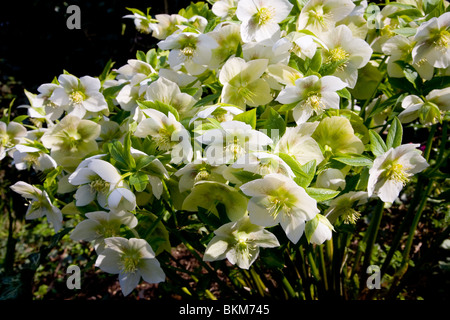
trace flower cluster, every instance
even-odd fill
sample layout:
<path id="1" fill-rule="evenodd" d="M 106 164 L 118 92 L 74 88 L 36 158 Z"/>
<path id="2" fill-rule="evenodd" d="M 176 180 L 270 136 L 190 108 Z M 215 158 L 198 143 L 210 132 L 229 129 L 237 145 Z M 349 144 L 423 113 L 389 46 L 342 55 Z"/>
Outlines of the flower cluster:
<path id="1" fill-rule="evenodd" d="M 175 232 L 183 227 L 171 221 L 187 221 L 185 216 L 201 220 L 209 237 L 203 248 L 205 261 L 226 260 L 246 270 L 257 260 L 261 249 L 275 248 L 287 243 L 297 244 L 303 237 L 309 243 L 319 245 L 332 238 L 336 225 L 356 223 L 363 213 L 356 209 L 376 197 L 389 204 L 397 200 L 404 186 L 428 165 L 417 144 L 402 144 L 402 126 L 417 120 L 422 124 L 436 123 L 444 118 L 450 104 L 450 88 L 426 86 L 432 78 L 450 75 L 450 13 L 430 14 L 414 2 L 387 4 L 380 13 L 380 29 L 368 28 L 367 1 L 331 0 L 289 1 L 284 0 L 217 0 L 212 6 L 201 2 L 192 4 L 178 14 L 151 16 L 135 9 L 130 10 L 137 29 L 158 39 L 157 48 L 142 52 L 118 69 L 109 64 L 100 77 L 83 76 L 79 78 L 67 72 L 39 87 L 36 94 L 26 92 L 29 99 L 27 127 L 17 121 L 0 122 L 0 158 L 10 156 L 18 170 L 37 170 L 48 178 L 40 186 L 20 181 L 10 187 L 29 201 L 27 219 L 46 217 L 57 231 L 70 222 L 78 221 L 71 234 L 73 240 L 92 241 L 98 256 L 96 266 L 109 273 L 118 274 L 123 293 L 128 295 L 142 278 L 154 284 L 165 280 L 165 274 L 156 257 L 171 246 L 167 229 Z M 375 95 L 386 77 L 399 87 L 383 85 L 383 95 Z"/>

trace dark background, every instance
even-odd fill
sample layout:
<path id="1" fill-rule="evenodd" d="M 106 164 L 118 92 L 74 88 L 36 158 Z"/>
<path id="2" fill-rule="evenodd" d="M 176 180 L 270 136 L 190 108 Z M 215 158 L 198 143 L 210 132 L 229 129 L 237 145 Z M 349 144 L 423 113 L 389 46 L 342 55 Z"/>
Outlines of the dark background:
<path id="1" fill-rule="evenodd" d="M 155 46 L 158 41 L 149 35 L 144 35 L 137 32 L 132 19 L 124 19 L 123 16 L 132 13 L 125 8 L 136 8 L 144 12 L 149 6 L 151 16 L 162 13 L 177 13 L 182 8 L 186 7 L 192 1 L 184 0 L 162 0 L 158 1 L 126 0 L 94 1 L 84 0 L 32 0 L 20 1 L 2 1 L 0 9 L 0 85 L 4 91 L 2 96 L 16 97 L 16 103 L 27 103 L 23 93 L 24 88 L 34 93 L 39 85 L 50 82 L 66 70 L 78 77 L 86 75 L 95 76 L 100 75 L 109 58 L 117 63 L 113 67 L 119 67 L 125 64 L 128 59 L 135 58 L 137 49 L 146 51 Z M 66 25 L 67 18 L 72 15 L 65 12 L 70 5 L 79 5 L 81 12 L 81 29 L 68 29 Z M 7 99 L 3 99 L 2 107 L 6 107 Z"/>

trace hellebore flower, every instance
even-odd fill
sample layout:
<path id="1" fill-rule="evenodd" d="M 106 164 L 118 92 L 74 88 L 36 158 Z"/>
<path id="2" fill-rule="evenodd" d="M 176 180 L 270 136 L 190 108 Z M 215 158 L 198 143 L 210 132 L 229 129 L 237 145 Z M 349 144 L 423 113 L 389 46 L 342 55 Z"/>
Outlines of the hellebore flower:
<path id="1" fill-rule="evenodd" d="M 240 188 L 244 194 L 250 197 L 247 208 L 251 222 L 257 225 L 268 227 L 274 226 L 279 223 L 284 230 L 290 241 L 297 243 L 304 232 L 305 222 L 314 218 L 319 211 L 317 208 L 317 202 L 306 193 L 305 189 L 296 184 L 293 180 L 281 174 L 267 174 L 261 179 L 257 179 L 243 184 Z"/>
<path id="2" fill-rule="evenodd" d="M 271 233 L 260 226 L 255 225 L 251 223 L 247 215 L 237 221 L 228 223 L 222 226 L 218 229 L 214 231 L 215 236 L 209 243 L 205 251 L 203 261 L 212 261 L 221 260 L 227 258 L 230 263 L 244 269 L 248 269 L 257 258 L 259 254 L 259 248 L 269 248 L 278 247 L 279 243 L 276 237 Z"/>
<path id="3" fill-rule="evenodd" d="M 21 124 L 17 122 L 11 121 L 8 125 L 0 120 L 0 160 L 2 160 L 6 155 L 8 151 L 12 150 L 13 147 L 21 142 L 23 138 L 27 135 L 27 129 Z"/>
<path id="4" fill-rule="evenodd" d="M 421 151 L 416 149 L 420 144 L 405 144 L 388 150 L 388 151 L 380 155 L 374 160 L 372 168 L 369 171 L 369 178 L 367 190 L 369 197 L 376 195 L 384 202 L 392 203 L 398 196 L 404 186 L 414 174 L 420 172 L 429 166 L 425 159 L 421 156 Z"/>
<path id="5" fill-rule="evenodd" d="M 124 296 L 130 294 L 135 287 L 139 284 L 141 277 L 148 283 L 157 283 L 165 281 L 165 275 L 158 261 L 155 257 L 155 254 L 150 245 L 143 239 L 137 239 L 135 238 L 127 239 L 120 237 L 111 237 L 105 239 L 106 248 L 100 253 L 96 261 L 95 266 L 108 273 L 115 274 L 119 274 L 119 282 Z"/>

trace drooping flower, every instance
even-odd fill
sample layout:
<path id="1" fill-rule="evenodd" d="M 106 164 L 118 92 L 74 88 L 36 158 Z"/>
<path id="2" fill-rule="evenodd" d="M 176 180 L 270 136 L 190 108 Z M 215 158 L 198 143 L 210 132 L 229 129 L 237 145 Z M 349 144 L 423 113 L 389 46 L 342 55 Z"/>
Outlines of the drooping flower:
<path id="1" fill-rule="evenodd" d="M 137 239 L 135 238 L 127 239 L 120 237 L 111 237 L 105 239 L 106 247 L 99 255 L 96 261 L 95 266 L 108 273 L 115 274 L 119 274 L 119 282 L 121 287 L 122 293 L 126 296 L 132 292 L 135 287 L 139 284 L 141 277 L 148 283 L 157 283 L 165 281 L 165 275 L 159 263 L 151 246 L 143 239 Z"/>
<path id="2" fill-rule="evenodd" d="M 304 231 L 306 221 L 314 218 L 319 211 L 317 208 L 317 202 L 306 193 L 305 189 L 296 184 L 293 180 L 281 174 L 274 173 L 266 175 L 261 179 L 257 179 L 243 184 L 240 188 L 244 194 L 250 197 L 247 209 L 249 213 L 250 221 L 254 224 L 266 227 L 274 226 L 280 224 L 290 241 L 297 244 Z"/>
<path id="3" fill-rule="evenodd" d="M 232 18 L 235 14 L 237 8 L 237 4 L 238 0 L 219 0 L 213 3 L 211 10 L 215 15 L 224 19 L 228 18 Z"/>
<path id="4" fill-rule="evenodd" d="M 89 76 L 85 76 L 78 79 L 77 77 L 67 74 L 63 74 L 58 77 L 58 81 L 61 87 L 55 88 L 49 99 L 55 104 L 65 109 L 68 114 L 72 114 L 81 118 L 85 117 L 87 112 L 96 113 L 108 110 L 108 106 L 104 97 L 100 91 L 101 85 L 100 80 Z"/>
<path id="5" fill-rule="evenodd" d="M 266 81 L 261 78 L 268 66 L 268 59 L 258 59 L 247 62 L 243 59 L 238 57 L 231 57 L 223 66 L 219 75 L 219 80 L 223 87 L 221 97 L 222 102 L 232 104 L 245 109 L 246 105 L 256 107 L 260 105 L 264 105 L 272 101 L 273 97 L 270 93 L 270 87 Z"/>
<path id="6" fill-rule="evenodd" d="M 241 27 L 241 35 L 244 42 L 257 41 L 262 41 L 269 38 L 274 34 L 280 30 L 279 23 L 283 21 L 289 14 L 293 6 L 288 0 L 240 0 L 237 5 L 236 14 L 237 18 L 242 22 Z"/>
<path id="7" fill-rule="evenodd" d="M 413 49 L 412 54 L 414 63 L 420 63 L 423 59 L 436 68 L 447 68 L 450 64 L 450 12 L 446 12 L 438 17 L 434 17 L 420 25 L 417 29 L 414 39 L 416 44 Z"/>
<path id="8" fill-rule="evenodd" d="M 238 114 L 243 113 L 243 110 L 232 105 L 221 103 L 212 106 L 208 106 L 205 108 L 198 111 L 196 115 L 190 120 L 190 124 L 195 123 L 198 119 L 202 119 L 213 118 L 220 122 L 228 121 L 232 121 L 234 116 Z"/>
<path id="9" fill-rule="evenodd" d="M 306 223 L 306 229 L 311 228 L 313 229 L 312 233 L 310 237 L 309 242 L 314 244 L 321 245 L 326 241 L 332 239 L 332 231 L 334 231 L 334 227 L 326 217 L 318 213 L 314 218 Z"/>
<path id="10" fill-rule="evenodd" d="M 187 22 L 189 20 L 184 17 L 178 14 L 158 14 L 154 16 L 158 22 L 152 25 L 153 32 L 152 36 L 157 39 L 162 40 L 166 39 L 167 37 L 180 30 L 179 27 L 183 22 Z"/>
<path id="11" fill-rule="evenodd" d="M 231 166 L 234 168 L 241 168 L 246 171 L 252 172 L 263 176 L 272 173 L 279 173 L 287 176 L 292 178 L 296 176 L 295 175 L 291 168 L 280 157 L 275 154 L 271 154 L 266 152 L 251 152 L 253 153 L 248 153 L 237 159 L 237 161 Z"/>
<path id="12" fill-rule="evenodd" d="M 325 76 L 321 78 L 314 75 L 297 79 L 295 82 L 295 86 L 287 86 L 281 91 L 275 100 L 283 104 L 292 104 L 296 103 L 293 113 L 294 118 L 297 124 L 300 124 L 305 122 L 315 113 L 320 115 L 326 109 L 332 108 L 337 109 L 339 108 L 340 98 L 336 91 L 343 89 L 347 86 L 343 81 L 336 77 L 332 76 Z"/>
<path id="13" fill-rule="evenodd" d="M 321 188 L 323 188 L 335 190 L 341 189 L 342 190 L 344 189 L 346 184 L 345 177 L 345 176 L 341 170 L 333 168 L 329 168 L 320 172 L 317 176 L 316 183 L 316 187 Z"/>
<path id="14" fill-rule="evenodd" d="M 261 132 L 256 130 L 253 130 L 251 126 L 243 122 L 237 121 L 227 121 L 221 123 L 221 128 L 208 130 L 196 139 L 199 143 L 207 145 L 205 151 L 206 157 L 209 163 L 214 165 L 235 163 L 234 162 L 239 158 L 246 153 L 253 151 L 262 151 L 264 147 L 272 143 L 272 141 L 268 136 Z"/>
<path id="15" fill-rule="evenodd" d="M 368 201 L 368 197 L 367 192 L 363 191 L 351 191 L 335 198 L 330 201 L 329 207 L 325 213 L 325 215 L 332 224 L 336 222 L 339 217 L 342 217 L 344 223 L 350 224 L 355 224 L 361 215 L 354 207 L 360 205 L 364 204 Z"/>
<path id="16" fill-rule="evenodd" d="M 14 163 L 15 167 L 19 170 L 25 170 L 31 167 L 37 171 L 44 171 L 48 169 L 55 168 L 57 167 L 57 163 L 52 157 L 42 150 L 35 147 L 20 144 L 15 146 L 15 150 L 13 154 Z"/>
<path id="17" fill-rule="evenodd" d="M 443 89 L 434 89 L 425 97 L 425 101 L 415 95 L 410 95 L 404 98 L 402 102 L 402 107 L 404 110 L 398 115 L 398 119 L 403 123 L 408 123 L 413 121 L 418 118 L 422 124 L 432 124 L 441 119 L 441 113 L 443 113 L 450 110 L 450 88 L 448 87 Z"/>
<path id="18" fill-rule="evenodd" d="M 223 169 L 224 171 L 224 166 L 214 166 L 208 163 L 205 158 L 195 159 L 193 162 L 187 164 L 176 172 L 175 175 L 180 178 L 179 181 L 179 188 L 180 192 L 184 192 L 192 189 L 197 182 L 202 181 L 214 181 L 222 183 L 225 183 L 226 181 L 222 175 Z"/>
<path id="19" fill-rule="evenodd" d="M 382 201 L 392 203 L 398 196 L 404 186 L 414 174 L 420 172 L 429 166 L 427 162 L 421 154 L 421 151 L 416 149 L 420 144 L 406 144 L 391 149 L 380 155 L 374 160 L 372 168 L 369 171 L 369 178 L 367 190 L 369 198 L 374 195 L 379 197 Z"/>
<path id="20" fill-rule="evenodd" d="M 20 143 L 27 133 L 27 129 L 21 124 L 17 122 L 12 121 L 7 124 L 0 120 L 0 161 L 6 156 L 7 152 L 12 151 L 14 146 Z"/>
<path id="21" fill-rule="evenodd" d="M 42 142 L 45 147 L 51 150 L 50 156 L 60 165 L 70 170 L 75 169 L 80 162 L 82 158 L 90 153 L 98 150 L 98 146 L 95 139 L 99 137 L 100 131 L 100 125 L 90 120 L 82 119 L 74 115 L 67 115 L 57 124 L 46 131 L 41 139 Z"/>
<path id="22" fill-rule="evenodd" d="M 123 224 L 129 228 L 135 228 L 138 222 L 138 221 L 134 214 L 124 211 L 96 211 L 94 212 L 89 212 L 85 214 L 87 218 L 77 224 L 74 230 L 70 233 L 70 238 L 75 241 L 92 241 L 95 249 L 97 253 L 101 253 L 105 248 L 105 243 L 103 239 L 120 236 L 120 229 Z"/>
<path id="23" fill-rule="evenodd" d="M 69 177 L 69 181 L 72 185 L 79 186 L 75 194 L 76 204 L 78 206 L 83 206 L 87 205 L 96 199 L 101 207 L 108 208 L 108 197 L 111 191 L 118 187 L 122 180 L 121 176 L 117 169 L 111 164 L 103 160 L 97 159 L 92 159 L 89 161 L 84 161 Z"/>
<path id="24" fill-rule="evenodd" d="M 47 192 L 39 189 L 34 186 L 22 181 L 19 181 L 10 187 L 14 192 L 19 193 L 23 197 L 30 200 L 27 211 L 25 217 L 27 220 L 40 218 L 46 216 L 47 220 L 52 224 L 57 233 L 62 227 L 62 223 L 63 219 L 62 215 L 61 210 L 54 205 L 52 203 Z"/>
<path id="25" fill-rule="evenodd" d="M 260 226 L 255 225 L 251 223 L 247 215 L 237 221 L 228 223 L 222 226 L 218 229 L 214 231 L 215 236 L 209 243 L 205 251 L 203 261 L 212 261 L 221 260 L 226 258 L 231 264 L 235 264 L 242 269 L 248 269 L 258 257 L 260 248 L 269 248 L 278 247 L 279 243 L 276 237 L 272 233 Z"/>
<path id="26" fill-rule="evenodd" d="M 300 13 L 297 23 L 297 30 L 306 29 L 318 35 L 323 32 L 332 31 L 337 22 L 341 20 L 351 13 L 355 6 L 351 0 L 310 0 L 305 4 Z"/>

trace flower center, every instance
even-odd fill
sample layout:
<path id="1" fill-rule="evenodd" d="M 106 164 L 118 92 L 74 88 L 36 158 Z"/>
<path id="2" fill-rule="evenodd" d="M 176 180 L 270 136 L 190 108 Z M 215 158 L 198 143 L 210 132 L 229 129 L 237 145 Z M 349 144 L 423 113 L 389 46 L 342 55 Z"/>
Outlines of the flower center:
<path id="1" fill-rule="evenodd" d="M 412 175 L 413 174 L 406 172 L 407 168 L 406 168 L 402 165 L 398 163 L 395 163 L 390 166 L 387 169 L 385 175 L 386 173 L 386 178 L 389 180 L 393 180 L 397 182 L 401 182 L 404 186 L 409 180 L 409 179 Z"/>
<path id="2" fill-rule="evenodd" d="M 343 213 L 344 223 L 347 224 L 356 224 L 356 221 L 360 218 L 361 214 L 353 208 L 352 208 L 349 207 L 345 208 Z"/>
<path id="3" fill-rule="evenodd" d="M 116 223 L 116 221 L 105 221 L 100 224 L 96 230 L 96 233 L 100 236 L 104 238 L 106 238 L 118 236 L 118 232 L 120 225 L 120 223 Z"/>
<path id="4" fill-rule="evenodd" d="M 159 149 L 165 151 L 170 150 L 172 145 L 172 138 L 171 140 L 172 135 L 170 131 L 169 130 L 165 128 L 161 128 L 158 133 L 153 138 L 155 141 Z"/>
<path id="5" fill-rule="evenodd" d="M 110 183 L 107 182 L 100 178 L 97 178 L 90 183 L 90 188 L 95 191 L 98 192 L 105 193 L 109 191 L 110 187 Z"/>
<path id="6" fill-rule="evenodd" d="M 127 250 L 122 254 L 121 259 L 121 267 L 122 272 L 127 273 L 135 273 L 137 270 L 140 262 L 141 256 L 139 252 L 134 250 Z"/>
<path id="7" fill-rule="evenodd" d="M 337 47 L 329 51 L 329 56 L 327 62 L 337 62 L 348 59 L 350 55 L 341 47 Z"/>
<path id="8" fill-rule="evenodd" d="M 445 52 L 449 45 L 450 39 L 450 32 L 444 29 L 440 30 L 439 30 L 432 39 L 432 42 L 443 51 Z"/>
<path id="9" fill-rule="evenodd" d="M 252 100 L 256 95 L 253 91 L 249 89 L 244 86 L 240 86 L 238 90 L 238 94 L 244 98 L 246 100 Z"/>
<path id="10" fill-rule="evenodd" d="M 75 104 L 79 104 L 83 102 L 85 100 L 86 96 L 85 97 L 84 93 L 79 90 L 72 92 L 69 97 L 71 101 Z"/>
<path id="11" fill-rule="evenodd" d="M 269 213 L 273 218 L 275 220 L 282 210 L 284 214 L 289 215 L 290 215 L 291 209 L 289 205 L 288 207 L 287 201 L 287 197 L 285 198 L 281 198 L 277 196 L 273 197 L 269 197 L 272 198 L 269 200 L 271 205 L 267 208 L 267 209 Z"/>
<path id="12" fill-rule="evenodd" d="M 181 51 L 183 55 L 189 58 L 191 58 L 195 52 L 195 48 L 190 46 L 186 46 L 188 47 L 183 48 Z"/>
<path id="13" fill-rule="evenodd" d="M 34 165 L 37 165 L 39 163 L 38 158 L 39 158 L 39 154 L 37 153 L 28 153 L 23 159 L 24 162 Z"/>
<path id="14" fill-rule="evenodd" d="M 309 96 L 308 97 L 305 102 L 306 106 L 313 110 L 317 113 L 321 112 L 325 107 L 323 103 L 319 94 L 314 93 Z"/>
<path id="15" fill-rule="evenodd" d="M 199 170 L 195 177 L 195 182 L 206 180 L 208 180 L 210 173 L 206 168 L 203 168 Z"/>
<path id="16" fill-rule="evenodd" d="M 10 139 L 10 137 L 6 134 L 2 134 L 4 135 L 0 135 L 0 146 L 4 146 L 5 148 L 9 148 L 14 146 Z"/>
<path id="17" fill-rule="evenodd" d="M 332 17 L 332 14 L 328 13 L 325 13 L 322 6 L 317 6 L 317 7 L 310 11 L 309 14 L 309 23 L 312 24 L 318 24 L 322 26 L 322 27 L 326 27 L 328 25 L 327 24 L 326 20 Z"/>
<path id="18" fill-rule="evenodd" d="M 260 26 L 265 24 L 272 19 L 272 18 L 274 14 L 274 9 L 270 7 L 262 7 L 264 8 L 258 9 L 258 11 L 254 17 L 256 24 L 260 25 Z"/>

